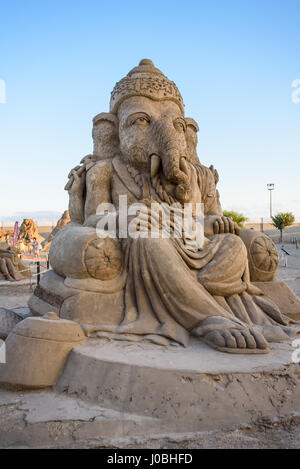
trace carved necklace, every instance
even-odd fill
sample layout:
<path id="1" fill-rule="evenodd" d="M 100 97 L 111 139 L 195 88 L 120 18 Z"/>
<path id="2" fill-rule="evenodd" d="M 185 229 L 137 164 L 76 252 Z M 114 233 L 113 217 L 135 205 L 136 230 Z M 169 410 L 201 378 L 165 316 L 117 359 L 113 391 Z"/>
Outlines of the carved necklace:
<path id="1" fill-rule="evenodd" d="M 147 191 L 149 195 L 150 193 L 149 186 L 149 182 L 157 195 L 161 201 L 167 203 L 168 205 L 179 204 L 179 202 L 175 200 L 172 196 L 167 193 L 163 186 L 161 182 L 160 175 L 158 174 L 153 178 L 149 180 L 146 176 L 142 174 L 135 168 L 131 164 L 126 164 L 126 168 L 128 172 L 136 184 L 141 188 L 142 194 L 143 199 L 147 197 Z"/>

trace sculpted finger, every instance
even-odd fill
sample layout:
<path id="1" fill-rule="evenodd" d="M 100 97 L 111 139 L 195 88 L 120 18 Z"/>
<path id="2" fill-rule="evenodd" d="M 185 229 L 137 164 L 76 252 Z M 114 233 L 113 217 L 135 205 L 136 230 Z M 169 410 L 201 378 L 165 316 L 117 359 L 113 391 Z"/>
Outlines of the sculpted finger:
<path id="1" fill-rule="evenodd" d="M 219 225 L 219 233 L 222 234 L 224 233 L 224 224 L 222 219 L 221 218 L 218 220 L 217 221 Z"/>
<path id="2" fill-rule="evenodd" d="M 153 212 L 153 213 L 149 211 L 148 207 L 144 206 L 144 207 L 139 208 L 137 212 L 136 211 L 136 216 L 139 217 L 149 218 L 150 220 L 150 215 L 153 214 L 153 216 L 155 212 Z"/>
<path id="3" fill-rule="evenodd" d="M 150 228 L 152 227 L 153 230 L 158 228 L 161 224 L 159 213 L 153 212 L 141 211 L 138 217 L 139 220 L 142 220 L 143 223 L 147 223 Z"/>
<path id="4" fill-rule="evenodd" d="M 83 166 L 81 166 L 77 172 L 78 176 L 80 177 L 86 170 L 86 168 L 84 164 Z"/>
<path id="5" fill-rule="evenodd" d="M 72 170 L 72 175 L 74 179 L 74 181 L 78 181 L 79 179 L 78 173 L 74 170 Z"/>
<path id="6" fill-rule="evenodd" d="M 214 232 L 215 234 L 219 234 L 219 224 L 217 220 L 216 220 L 213 225 Z"/>
<path id="7" fill-rule="evenodd" d="M 158 222 L 160 221 L 161 217 L 161 213 L 158 211 L 154 210 L 150 210 L 148 213 L 149 218 L 150 218 Z M 162 217 L 163 219 L 163 216 Z"/>
<path id="8" fill-rule="evenodd" d="M 69 178 L 70 178 L 74 170 L 75 171 L 76 171 L 82 166 L 78 165 L 75 167 L 69 172 L 68 177 Z"/>
<path id="9" fill-rule="evenodd" d="M 151 219 L 151 217 L 147 214 L 143 212 L 141 212 L 138 216 L 138 220 L 142 225 L 147 226 L 158 226 L 159 224 L 156 219 Z"/>
<path id="10" fill-rule="evenodd" d="M 224 233 L 229 233 L 230 231 L 229 219 L 228 218 L 223 216 L 222 219 L 224 226 Z"/>

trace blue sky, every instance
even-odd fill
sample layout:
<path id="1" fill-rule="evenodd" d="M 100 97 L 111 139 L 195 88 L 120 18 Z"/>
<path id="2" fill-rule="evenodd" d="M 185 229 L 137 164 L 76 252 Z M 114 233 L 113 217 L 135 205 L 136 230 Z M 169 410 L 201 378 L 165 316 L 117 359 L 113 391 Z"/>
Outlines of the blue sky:
<path id="1" fill-rule="evenodd" d="M 1 160 L 0 221 L 16 212 L 55 211 L 62 212 L 68 205 L 67 195 L 63 189 L 68 171 L 92 150 L 91 123 L 93 116 L 108 109 L 110 93 L 116 81 L 120 79 L 143 58 L 150 58 L 180 88 L 186 107 L 186 115 L 195 118 L 199 124 L 199 156 L 204 165 L 214 164 L 220 174 L 219 187 L 223 208 L 240 210 L 253 219 L 268 215 L 267 182 L 275 183 L 274 211 L 292 211 L 300 219 L 300 105 L 292 102 L 292 81 L 300 77 L 300 0 L 209 1 L 193 0 L 188 2 L 163 0 L 147 2 L 128 0 L 104 1 L 100 0 L 0 1 L 0 79 L 6 82 L 6 104 L 0 104 L 0 156 Z"/>

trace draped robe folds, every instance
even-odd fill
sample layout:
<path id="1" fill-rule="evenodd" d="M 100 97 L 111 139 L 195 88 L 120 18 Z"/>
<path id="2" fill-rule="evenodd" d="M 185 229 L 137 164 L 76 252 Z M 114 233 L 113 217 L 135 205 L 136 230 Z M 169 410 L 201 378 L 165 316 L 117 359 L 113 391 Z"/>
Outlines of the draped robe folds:
<path id="1" fill-rule="evenodd" d="M 114 325 L 89 325 L 84 327 L 87 335 L 110 336 L 120 340 L 138 340 L 145 339 L 164 345 L 173 342 L 188 346 L 191 331 L 209 317 L 216 316 L 227 318 L 241 325 L 258 327 L 268 341 L 287 340 L 293 334 L 292 329 L 288 327 L 290 320 L 282 314 L 274 303 L 250 283 L 247 250 L 241 239 L 233 234 L 218 234 L 208 239 L 201 250 L 189 250 L 182 238 L 157 239 L 140 237 L 136 239 L 129 238 L 121 240 L 124 257 L 124 268 L 127 273 L 123 299 L 124 303 L 122 322 Z M 135 182 L 128 168 L 118 157 L 113 162 L 113 174 L 111 184 L 112 202 L 118 207 L 118 195 L 128 195 L 128 204 L 150 200 L 162 203 L 161 198 L 154 189 L 148 176 L 143 176 L 143 183 L 139 185 Z M 194 166 L 201 195 L 201 201 L 204 205 L 204 215 L 222 214 L 213 174 L 211 170 L 199 164 Z"/>

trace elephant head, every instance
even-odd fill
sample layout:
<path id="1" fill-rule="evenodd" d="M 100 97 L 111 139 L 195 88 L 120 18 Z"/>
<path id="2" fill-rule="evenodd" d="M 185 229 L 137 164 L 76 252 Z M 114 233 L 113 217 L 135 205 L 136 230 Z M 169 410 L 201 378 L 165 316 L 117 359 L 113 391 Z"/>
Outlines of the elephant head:
<path id="1" fill-rule="evenodd" d="M 197 123 L 192 119 L 184 119 L 180 109 L 175 102 L 169 100 L 155 101 L 143 96 L 134 96 L 123 101 L 118 109 L 119 133 L 120 151 L 123 159 L 141 172 L 149 172 L 152 179 L 160 172 L 167 184 L 170 183 L 176 186 L 175 195 L 180 202 L 188 201 L 189 185 L 188 175 L 185 171 L 185 160 L 194 163 L 199 162 L 196 152 L 197 136 Z"/>
<path id="2" fill-rule="evenodd" d="M 164 184 L 176 186 L 173 192 L 176 199 L 181 202 L 188 201 L 190 188 L 188 175 L 186 169 L 186 161 L 193 163 L 198 161 L 196 150 L 198 125 L 192 118 L 185 119 L 182 98 L 175 84 L 169 80 L 156 68 L 150 60 L 145 59 L 116 85 L 112 93 L 110 108 L 111 113 L 102 113 L 94 118 L 93 136 L 94 140 L 94 154 L 97 159 L 110 158 L 119 152 L 124 161 L 143 173 L 148 173 L 153 178 L 158 175 L 162 177 Z"/>
<path id="3" fill-rule="evenodd" d="M 181 169 L 181 159 L 188 157 L 187 143 L 185 138 L 186 124 L 177 105 L 171 101 L 154 101 L 145 97 L 133 97 L 124 101 L 120 106 L 118 110 L 119 129 L 120 151 L 123 158 L 129 163 L 141 172 L 149 172 L 152 178 L 161 170 L 167 181 L 176 185 L 188 185 L 187 176 Z"/>
<path id="4" fill-rule="evenodd" d="M 112 92 L 110 104 L 110 112 L 118 118 L 118 131 L 121 157 L 141 172 L 150 173 L 152 178 L 159 174 L 166 184 L 173 184 L 175 188 L 174 192 L 175 198 L 182 202 L 186 200 L 189 189 L 189 180 L 186 170 L 185 160 L 191 161 L 191 144 L 192 140 L 188 137 L 191 126 L 184 118 L 184 106 L 182 98 L 174 82 L 170 81 L 149 59 L 143 59 L 138 66 L 132 69 L 125 78 L 116 84 Z"/>

